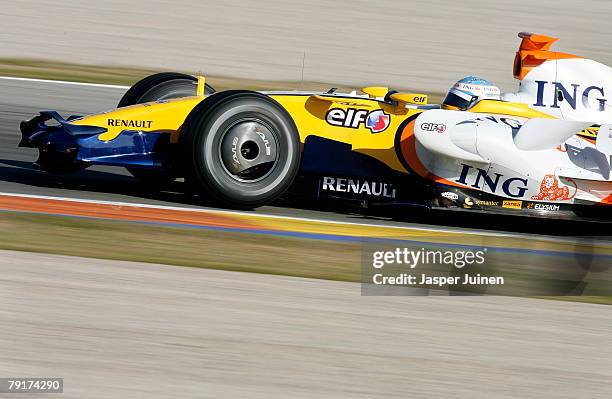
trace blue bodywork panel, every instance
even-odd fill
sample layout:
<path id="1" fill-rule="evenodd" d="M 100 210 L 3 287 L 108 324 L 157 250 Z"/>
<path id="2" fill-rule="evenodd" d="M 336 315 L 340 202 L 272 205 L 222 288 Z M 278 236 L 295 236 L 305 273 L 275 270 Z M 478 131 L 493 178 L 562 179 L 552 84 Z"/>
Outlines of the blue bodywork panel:
<path id="1" fill-rule="evenodd" d="M 91 164 L 98 164 L 120 166 L 134 166 L 154 168 L 161 167 L 168 155 L 167 147 L 170 137 L 170 132 L 152 132 L 144 133 L 136 131 L 126 130 L 112 140 L 102 141 L 98 139 L 99 135 L 107 131 L 104 127 L 75 125 L 62 117 L 55 111 L 42 111 L 39 116 L 21 123 L 22 138 L 19 146 L 39 148 L 49 153 L 56 153 L 61 155 L 74 154 L 74 161 Z M 52 119 L 58 123 L 50 125 L 46 123 Z"/>
<path id="2" fill-rule="evenodd" d="M 78 150 L 77 155 L 77 160 L 97 164 L 125 166 L 160 167 L 166 155 L 164 151 L 156 152 L 155 149 L 168 144 L 170 135 L 169 133 L 144 133 L 126 130 L 114 139 L 109 141 L 100 141 L 97 136 L 83 137 L 77 138 L 76 141 Z"/>
<path id="3" fill-rule="evenodd" d="M 351 176 L 374 177 L 386 176 L 390 174 L 390 170 L 388 166 L 370 156 L 352 151 L 352 145 L 316 136 L 310 136 L 305 140 L 302 162 L 302 172 L 326 175 L 342 175 Z"/>

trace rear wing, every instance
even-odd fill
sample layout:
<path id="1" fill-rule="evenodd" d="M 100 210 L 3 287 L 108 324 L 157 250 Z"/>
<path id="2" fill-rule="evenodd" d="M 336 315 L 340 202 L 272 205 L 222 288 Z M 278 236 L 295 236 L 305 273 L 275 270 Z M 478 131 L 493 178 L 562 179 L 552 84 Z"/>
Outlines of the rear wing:
<path id="1" fill-rule="evenodd" d="M 513 68 L 513 74 L 516 79 L 521 80 L 534 68 L 547 61 L 570 58 L 583 58 L 576 55 L 551 51 L 550 47 L 560 39 L 544 35 L 525 32 L 519 32 L 518 37 L 522 39 L 519 49 L 515 56 Z"/>

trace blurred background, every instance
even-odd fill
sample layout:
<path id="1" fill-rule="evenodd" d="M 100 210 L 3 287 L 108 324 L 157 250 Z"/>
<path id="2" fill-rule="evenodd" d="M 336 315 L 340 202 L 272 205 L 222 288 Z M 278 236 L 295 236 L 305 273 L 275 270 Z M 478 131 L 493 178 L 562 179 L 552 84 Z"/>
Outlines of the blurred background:
<path id="1" fill-rule="evenodd" d="M 411 214 L 400 221 L 346 210 L 299 209 L 281 204 L 246 214 L 207 208 L 179 190 L 151 191 L 120 168 L 96 167 L 68 176 L 54 176 L 33 168 L 34 149 L 17 149 L 20 122 L 43 109 L 56 109 L 64 115 L 92 113 L 115 108 L 126 87 L 70 84 L 19 79 L 23 77 L 128 85 L 154 71 L 167 70 L 206 74 L 214 88 L 269 88 L 358 87 L 373 84 L 434 93 L 435 100 L 462 76 L 478 75 L 509 91 L 517 89 L 511 68 L 522 30 L 561 38 L 554 48 L 612 65 L 609 0 L 418 1 L 154 0 L 0 0 L 0 75 L 18 79 L 0 79 L 0 377 L 64 377 L 64 398 L 404 398 L 408 397 L 507 398 L 612 398 L 611 297 L 588 296 L 545 299 L 493 296 L 367 297 L 359 295 L 364 238 L 392 238 L 460 245 L 469 243 L 498 248 L 499 267 L 516 264 L 531 272 L 537 262 L 547 274 L 559 257 L 577 258 L 574 276 L 554 274 L 565 283 L 581 283 L 608 270 L 612 246 L 608 226 L 575 222 L 462 216 L 426 218 Z M 159 211 L 172 206 L 175 220 Z M 608 290 L 610 278 L 598 282 Z"/>
<path id="2" fill-rule="evenodd" d="M 7 1 L 1 0 L 0 17 L 2 22 L 0 58 L 29 58 L 98 65 L 143 67 L 165 70 L 178 70 L 227 77 L 263 80 L 300 81 L 305 53 L 303 80 L 342 85 L 380 84 L 431 92 L 443 92 L 459 78 L 472 74 L 491 80 L 504 90 L 514 90 L 516 83 L 512 77 L 512 62 L 519 43 L 516 32 L 529 31 L 562 38 L 556 49 L 612 64 L 612 55 L 608 50 L 612 34 L 608 28 L 612 2 L 604 0 L 566 1 L 548 0 L 515 0 L 510 2 L 437 0 L 423 1 L 314 0 L 302 1 L 267 0 L 182 1 L 158 0 L 57 1 L 43 0 Z"/>

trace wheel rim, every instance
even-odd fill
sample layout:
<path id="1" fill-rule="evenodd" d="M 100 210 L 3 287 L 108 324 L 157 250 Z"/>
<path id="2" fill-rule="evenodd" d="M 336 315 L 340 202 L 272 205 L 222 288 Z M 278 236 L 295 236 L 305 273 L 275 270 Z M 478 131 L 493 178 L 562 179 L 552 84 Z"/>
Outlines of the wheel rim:
<path id="1" fill-rule="evenodd" d="M 258 119 L 241 119 L 231 124 L 223 133 L 219 153 L 222 165 L 229 176 L 238 181 L 252 183 L 262 180 L 271 173 L 278 161 L 278 140 L 275 131 L 266 123 Z"/>

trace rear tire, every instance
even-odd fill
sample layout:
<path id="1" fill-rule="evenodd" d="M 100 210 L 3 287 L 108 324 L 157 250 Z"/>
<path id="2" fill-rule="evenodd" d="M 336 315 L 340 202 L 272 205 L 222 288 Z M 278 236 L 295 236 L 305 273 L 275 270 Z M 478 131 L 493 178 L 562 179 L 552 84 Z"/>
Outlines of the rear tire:
<path id="1" fill-rule="evenodd" d="M 124 95 L 118 104 L 118 108 L 147 102 L 151 102 L 183 97 L 195 96 L 197 89 L 197 78 L 193 76 L 179 73 L 169 72 L 165 72 L 149 76 L 141 80 L 132 86 Z M 151 169 L 145 168 L 127 167 L 126 169 L 136 178 L 147 185 L 155 187 L 162 186 L 170 183 L 176 179 L 176 175 L 173 171 L 165 169 Z M 216 92 L 210 85 L 206 84 L 205 89 L 205 94 L 208 95 Z"/>
<path id="2" fill-rule="evenodd" d="M 118 108 L 148 102 L 184 97 L 195 96 L 197 88 L 197 78 L 193 76 L 180 73 L 168 72 L 164 72 L 149 76 L 135 83 L 123 96 L 118 104 Z M 206 84 L 205 89 L 205 94 L 208 95 L 216 92 L 210 85 Z"/>
<path id="3" fill-rule="evenodd" d="M 182 129 L 180 144 L 188 180 L 204 193 L 224 206 L 241 209 L 250 209 L 269 204 L 285 192 L 291 185 L 299 169 L 301 155 L 299 134 L 293 120 L 284 108 L 271 98 L 260 93 L 244 91 L 224 92 L 212 103 L 204 102 L 195 107 L 188 117 Z"/>

